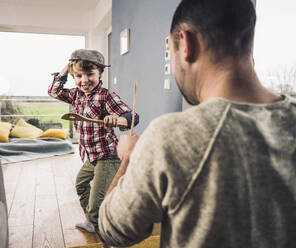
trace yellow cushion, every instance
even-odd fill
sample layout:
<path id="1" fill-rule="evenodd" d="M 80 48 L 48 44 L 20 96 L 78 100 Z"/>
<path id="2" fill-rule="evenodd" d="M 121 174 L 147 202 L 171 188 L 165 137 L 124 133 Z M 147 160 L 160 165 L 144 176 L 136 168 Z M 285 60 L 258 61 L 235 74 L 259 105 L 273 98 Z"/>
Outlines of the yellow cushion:
<path id="1" fill-rule="evenodd" d="M 12 124 L 7 122 L 1 122 L 0 120 L 0 142 L 9 142 L 9 136 L 10 130 L 12 126 Z"/>
<path id="2" fill-rule="evenodd" d="M 38 137 L 39 137 L 40 133 L 39 131 L 29 127 L 15 126 L 12 130 L 10 134 L 11 134 L 11 136 L 19 138 L 29 138 L 34 139 Z M 41 132 L 42 134 L 42 129 Z"/>
<path id="3" fill-rule="evenodd" d="M 19 119 L 17 123 L 16 122 L 16 126 L 28 127 L 39 130 L 40 132 L 40 129 L 42 133 L 42 130 L 33 125 L 32 125 L 28 123 L 23 119 Z"/>
<path id="4" fill-rule="evenodd" d="M 42 130 L 26 122 L 22 119 L 20 119 L 17 123 L 15 127 L 13 129 L 10 134 L 15 137 L 22 138 L 30 138 L 34 139 L 40 136 L 43 132 Z"/>
<path id="5" fill-rule="evenodd" d="M 40 135 L 40 137 L 51 137 L 55 138 L 66 139 L 69 134 L 70 133 L 62 129 L 49 129 L 47 130 Z"/>

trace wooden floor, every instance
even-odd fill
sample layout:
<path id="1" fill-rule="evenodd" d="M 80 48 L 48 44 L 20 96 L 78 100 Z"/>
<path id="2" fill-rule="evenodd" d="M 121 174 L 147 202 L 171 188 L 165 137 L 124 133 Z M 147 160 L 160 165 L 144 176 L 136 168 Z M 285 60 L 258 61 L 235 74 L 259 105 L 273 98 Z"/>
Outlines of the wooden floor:
<path id="1" fill-rule="evenodd" d="M 75 223 L 84 221 L 84 216 L 77 197 L 74 186 L 76 174 L 81 166 L 81 161 L 77 152 L 75 154 L 65 155 L 31 161 L 2 165 L 4 174 L 4 178 L 7 200 L 8 212 L 9 216 L 10 248 L 61 248 L 69 246 L 83 245 L 98 242 L 97 238 L 93 235 L 79 230 L 75 228 Z"/>

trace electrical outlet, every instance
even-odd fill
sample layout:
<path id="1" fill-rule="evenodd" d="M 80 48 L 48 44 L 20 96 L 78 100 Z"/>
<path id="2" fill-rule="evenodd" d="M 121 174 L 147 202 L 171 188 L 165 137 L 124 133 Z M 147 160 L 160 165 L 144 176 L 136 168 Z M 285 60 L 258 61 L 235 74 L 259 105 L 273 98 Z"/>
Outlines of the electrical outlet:
<path id="1" fill-rule="evenodd" d="M 168 78 L 167 77 L 164 81 L 164 89 L 170 89 L 170 79 Z"/>
<path id="2" fill-rule="evenodd" d="M 165 47 L 168 48 L 169 47 L 168 42 L 169 44 L 168 40 L 169 42 L 169 37 L 168 35 L 165 39 Z"/>
<path id="3" fill-rule="evenodd" d="M 117 82 L 117 78 L 115 76 L 113 82 L 116 86 Z"/>
<path id="4" fill-rule="evenodd" d="M 169 75 L 170 73 L 170 64 L 166 64 L 164 69 L 165 75 Z"/>
<path id="5" fill-rule="evenodd" d="M 168 49 L 166 50 L 165 51 L 165 61 L 169 61 L 170 59 L 170 54 Z"/>

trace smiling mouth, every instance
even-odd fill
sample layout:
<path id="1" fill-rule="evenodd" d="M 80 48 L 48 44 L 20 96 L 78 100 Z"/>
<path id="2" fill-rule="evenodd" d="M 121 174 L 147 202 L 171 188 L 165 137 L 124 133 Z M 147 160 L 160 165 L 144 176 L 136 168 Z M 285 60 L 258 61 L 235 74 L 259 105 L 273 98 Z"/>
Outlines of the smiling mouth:
<path id="1" fill-rule="evenodd" d="M 90 82 L 89 84 L 84 84 L 80 86 L 83 88 L 89 88 L 91 86 Z"/>

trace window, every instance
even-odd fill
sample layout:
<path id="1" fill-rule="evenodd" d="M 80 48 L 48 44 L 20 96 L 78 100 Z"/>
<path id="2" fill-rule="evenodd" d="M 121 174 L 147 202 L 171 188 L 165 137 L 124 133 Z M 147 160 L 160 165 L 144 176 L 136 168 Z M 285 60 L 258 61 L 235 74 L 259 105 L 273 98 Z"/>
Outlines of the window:
<path id="1" fill-rule="evenodd" d="M 257 23 L 255 37 L 254 50 L 255 68 L 263 85 L 278 92 L 292 94 L 296 94 L 296 53 L 293 51 L 296 43 L 296 32 L 293 30 L 296 23 L 296 17 L 294 13 L 296 8 L 296 2 L 292 0 L 287 0 L 282 2 L 275 0 L 264 0 L 262 1 L 257 1 Z"/>

